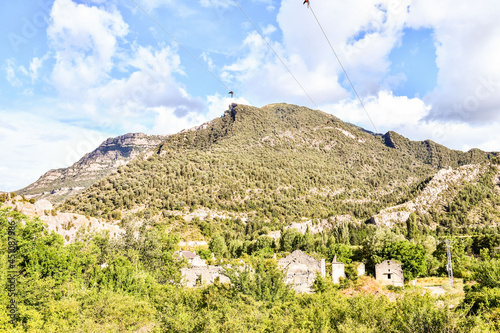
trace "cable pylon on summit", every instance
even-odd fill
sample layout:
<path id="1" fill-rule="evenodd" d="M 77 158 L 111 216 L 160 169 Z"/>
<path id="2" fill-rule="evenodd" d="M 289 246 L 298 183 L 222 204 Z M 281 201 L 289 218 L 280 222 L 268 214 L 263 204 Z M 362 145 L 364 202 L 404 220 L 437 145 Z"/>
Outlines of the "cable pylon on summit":
<path id="1" fill-rule="evenodd" d="M 307 3 L 308 9 L 310 9 L 317 23 L 328 43 L 343 72 L 351 86 L 355 94 L 366 114 L 369 120 L 375 131 L 375 133 L 378 133 L 378 131 L 364 104 L 358 93 L 347 72 L 336 52 L 333 47 L 326 33 L 318 19 L 311 5 L 309 0 L 305 0 L 303 4 Z"/>

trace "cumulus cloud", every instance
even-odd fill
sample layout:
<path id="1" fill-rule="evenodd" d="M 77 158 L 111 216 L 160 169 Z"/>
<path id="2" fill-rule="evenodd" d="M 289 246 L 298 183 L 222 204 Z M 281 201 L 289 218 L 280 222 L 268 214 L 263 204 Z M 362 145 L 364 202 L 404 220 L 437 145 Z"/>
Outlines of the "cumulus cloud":
<path id="1" fill-rule="evenodd" d="M 473 148 L 478 148 L 488 151 L 498 150 L 498 141 L 500 137 L 498 130 L 500 123 L 494 122 L 486 126 L 477 126 L 461 122 L 445 121 L 438 119 L 428 119 L 432 106 L 417 98 L 409 98 L 405 96 L 394 96 L 391 91 L 382 90 L 375 96 L 370 97 L 364 100 L 365 107 L 381 134 L 391 130 L 401 134 L 412 140 L 425 140 L 429 139 L 453 149 L 466 150 Z M 341 101 L 341 102 L 325 106 L 324 110 L 333 114 L 348 122 L 354 123 L 373 132 L 373 128 L 365 112 L 357 101 Z"/>
<path id="2" fill-rule="evenodd" d="M 106 84 L 92 90 L 91 94 L 100 102 L 114 110 L 126 115 L 155 107 L 186 108 L 195 112 L 201 112 L 204 106 L 200 101 L 189 96 L 186 91 L 174 78 L 174 74 L 184 74 L 180 67 L 180 59 L 175 49 L 168 47 L 154 50 L 150 47 L 143 47 L 139 46 L 127 61 L 130 68 L 128 77 L 120 79 L 112 79 Z"/>
<path id="3" fill-rule="evenodd" d="M 377 95 L 366 98 L 363 102 L 370 117 L 373 121 L 379 132 L 384 133 L 390 130 L 399 131 L 404 131 L 408 128 L 422 121 L 430 110 L 430 106 L 425 104 L 422 100 L 415 98 L 411 99 L 405 96 L 394 96 L 391 91 L 381 90 Z M 374 131 L 373 127 L 366 113 L 357 100 L 345 100 L 340 102 L 325 106 L 325 110 L 341 118 L 342 120 L 358 124 L 368 130 Z"/>
<path id="4" fill-rule="evenodd" d="M 433 105 L 432 111 L 428 117 L 432 119 L 450 119 L 462 122 L 484 124 L 499 119 L 500 103 L 500 64 L 498 60 L 500 56 L 500 41 L 497 37 L 500 33 L 500 22 L 497 14 L 500 10 L 500 2 L 492 0 L 483 0 L 475 1 L 473 5 L 447 0 L 437 2 L 428 0 L 412 1 L 408 18 L 408 26 L 417 29 L 422 27 L 433 28 L 437 55 L 436 62 L 439 69 L 438 78 L 438 86 L 428 97 L 428 102 Z"/>
<path id="5" fill-rule="evenodd" d="M 406 6 L 410 0 L 399 1 L 397 5 L 393 1 L 357 0 L 348 3 L 336 0 L 325 2 L 315 2 L 313 8 L 325 31 L 341 59 L 357 89 L 363 95 L 374 94 L 382 87 L 392 88 L 401 82 L 401 77 L 384 80 L 390 65 L 388 56 L 393 47 L 400 41 L 407 14 Z M 265 31 L 267 39 L 314 101 L 318 104 L 331 103 L 345 99 L 351 90 L 337 61 L 313 16 L 300 2 L 282 1 L 277 18 L 283 41 L 272 41 L 272 32 Z M 224 77 L 237 81 L 250 100 L 260 104 L 285 100 L 293 103 L 310 104 L 307 97 L 278 59 L 277 59 L 257 33 L 251 32 L 243 42 L 241 51 L 244 55 L 232 64 L 224 67 Z"/>
<path id="6" fill-rule="evenodd" d="M 123 20 L 120 13 L 115 9 L 108 10 L 92 6 L 91 7 L 75 3 L 70 0 L 56 0 L 51 10 L 51 22 L 47 30 L 47 36 L 51 47 L 55 52 L 56 61 L 52 74 L 52 82 L 59 91 L 73 98 L 79 97 L 81 91 L 99 84 L 108 77 L 110 72 L 114 67 L 114 60 L 116 59 L 119 40 L 128 34 L 128 26 Z"/>
<path id="7" fill-rule="evenodd" d="M 154 123 L 167 113 L 173 117 L 182 118 L 192 112 L 199 113 L 205 110 L 203 100 L 191 97 L 174 76 L 185 76 L 181 68 L 181 63 L 176 49 L 163 44 L 145 47 L 129 40 L 129 30 L 120 13 L 112 6 L 108 8 L 79 5 L 69 0 L 57 0 L 51 13 L 51 23 L 48 29 L 48 35 L 52 52 L 56 60 L 51 77 L 53 84 L 67 102 L 65 107 L 68 113 L 77 119 L 83 118 L 84 125 L 104 130 L 149 131 L 153 128 Z M 172 131 L 183 129 L 170 126 Z M 173 111 L 169 113 L 164 110 Z"/>
<path id="8" fill-rule="evenodd" d="M 258 34 L 253 32 L 247 36 L 241 49 L 245 50 L 245 56 L 230 65 L 223 67 L 222 78 L 229 80 L 236 81 L 241 90 L 245 92 L 245 97 L 255 104 L 267 104 L 273 102 L 286 101 L 299 104 L 310 104 L 307 96 L 291 75 Z M 324 101 L 326 97 L 345 97 L 345 92 L 338 82 L 336 73 L 326 66 L 319 66 L 313 71 L 308 70 L 308 65 L 299 55 L 287 55 L 280 44 L 276 42 L 271 42 L 274 49 L 286 65 L 311 97 L 318 103 Z"/>
<path id="9" fill-rule="evenodd" d="M 338 0 L 313 3 L 313 9 L 325 32 L 360 93 L 364 94 L 376 92 L 380 88 L 379 84 L 386 73 L 390 64 L 388 56 L 393 47 L 399 42 L 407 13 L 405 6 L 410 0 L 398 1 L 397 7 L 392 0 L 379 1 L 375 0 L 355 0 L 347 2 Z M 299 3 L 291 1 L 283 1 L 277 19 L 283 34 L 283 40 L 284 48 L 304 60 L 310 70 L 322 67 L 332 68 L 334 73 L 340 74 L 341 70 L 312 13 Z"/>

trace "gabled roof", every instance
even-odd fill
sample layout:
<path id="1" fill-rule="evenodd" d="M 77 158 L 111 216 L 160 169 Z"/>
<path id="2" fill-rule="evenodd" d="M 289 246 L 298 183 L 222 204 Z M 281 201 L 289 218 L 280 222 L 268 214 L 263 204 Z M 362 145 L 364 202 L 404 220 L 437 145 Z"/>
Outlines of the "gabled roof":
<path id="1" fill-rule="evenodd" d="M 278 261 L 278 265 L 283 268 L 287 267 L 292 264 L 302 264 L 314 266 L 320 267 L 320 261 L 316 260 L 314 257 L 310 256 L 299 250 L 295 250 L 290 254 L 284 258 L 283 258 Z"/>
<path id="2" fill-rule="evenodd" d="M 192 259 L 197 256 L 196 255 L 194 252 L 188 251 L 182 251 L 181 250 L 180 255 L 187 259 Z"/>

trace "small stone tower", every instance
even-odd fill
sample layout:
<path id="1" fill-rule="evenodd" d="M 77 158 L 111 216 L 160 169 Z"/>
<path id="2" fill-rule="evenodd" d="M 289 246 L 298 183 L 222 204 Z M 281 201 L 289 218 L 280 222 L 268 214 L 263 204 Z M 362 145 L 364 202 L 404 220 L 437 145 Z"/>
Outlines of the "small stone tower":
<path id="1" fill-rule="evenodd" d="M 344 263 L 340 262 L 337 262 L 337 260 L 336 256 L 335 256 L 332 262 L 332 280 L 334 284 L 339 284 L 340 282 L 340 278 L 345 278 L 345 270 Z"/>

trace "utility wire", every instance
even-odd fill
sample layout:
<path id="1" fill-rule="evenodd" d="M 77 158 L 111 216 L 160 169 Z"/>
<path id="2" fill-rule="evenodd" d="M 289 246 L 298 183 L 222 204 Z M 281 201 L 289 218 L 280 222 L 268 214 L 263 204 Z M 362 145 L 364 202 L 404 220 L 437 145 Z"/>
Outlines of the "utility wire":
<path id="1" fill-rule="evenodd" d="M 236 4 L 247 19 L 252 25 L 257 32 L 265 42 L 271 50 L 290 74 L 312 103 L 316 108 L 316 109 L 320 109 L 319 108 L 308 93 L 307 92 L 289 68 L 277 53 L 271 45 L 266 39 L 254 23 L 242 8 L 236 0 L 233 0 L 235 4 Z"/>
<path id="2" fill-rule="evenodd" d="M 201 66 L 217 80 L 228 92 L 231 91 L 225 83 L 221 80 L 214 74 L 197 58 L 186 48 L 172 35 L 156 20 L 146 11 L 135 1 L 133 0 L 129 0 L 133 3 L 148 17 L 173 40 Z"/>
<path id="3" fill-rule="evenodd" d="M 375 133 L 379 133 L 367 110 L 358 93 L 355 88 L 344 67 L 333 47 L 328 37 L 313 10 L 312 6 L 307 6 L 309 7 L 314 17 L 325 37 L 328 42 L 328 43 L 343 71 L 351 86 L 354 91 L 356 96 L 364 110 L 372 125 L 375 130 Z"/>

